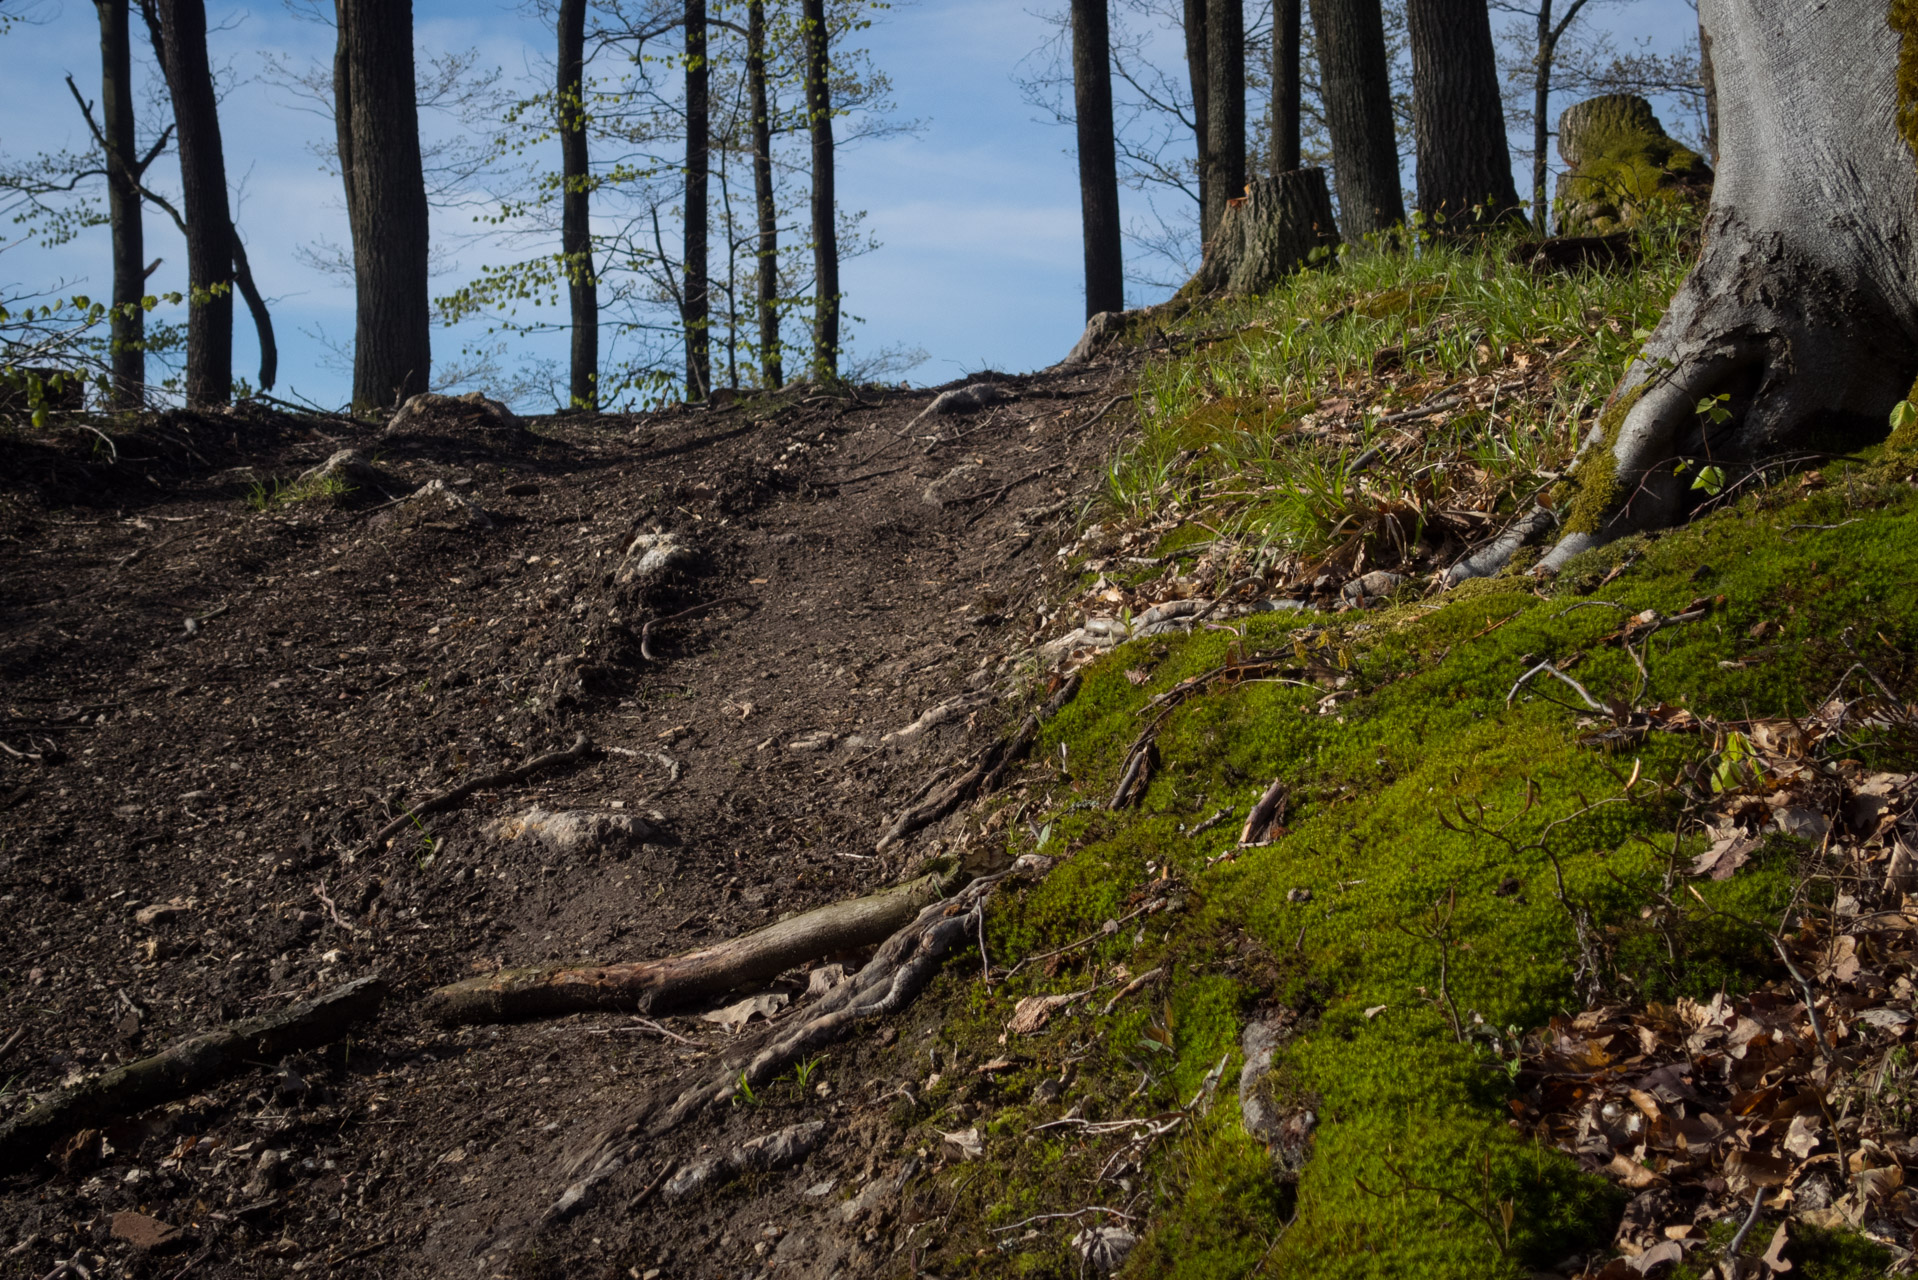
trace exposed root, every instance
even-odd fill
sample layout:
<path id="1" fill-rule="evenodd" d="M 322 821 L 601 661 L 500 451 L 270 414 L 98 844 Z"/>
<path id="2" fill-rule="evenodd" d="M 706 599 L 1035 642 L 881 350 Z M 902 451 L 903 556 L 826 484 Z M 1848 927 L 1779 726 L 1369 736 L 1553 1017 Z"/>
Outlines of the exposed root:
<path id="1" fill-rule="evenodd" d="M 580 733 L 570 748 L 535 757 L 520 765 L 477 778 L 423 802 L 390 821 L 353 852 L 356 858 L 373 852 L 421 818 L 457 807 L 477 792 L 496 789 L 524 781 L 539 772 L 557 765 L 576 761 L 591 753 L 593 748 L 587 734 Z"/>

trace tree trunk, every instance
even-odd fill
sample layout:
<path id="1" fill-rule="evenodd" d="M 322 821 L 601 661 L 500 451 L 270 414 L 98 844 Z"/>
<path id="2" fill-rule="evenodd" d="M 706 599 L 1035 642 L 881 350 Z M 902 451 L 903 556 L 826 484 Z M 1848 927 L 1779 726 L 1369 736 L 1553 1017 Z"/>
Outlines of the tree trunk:
<path id="1" fill-rule="evenodd" d="M 685 338 L 687 400 L 704 401 L 710 390 L 710 300 L 708 262 L 710 141 L 709 99 L 710 69 L 707 54 L 707 16 L 705 0 L 686 0 L 684 11 L 685 44 L 686 152 L 684 202 L 682 322 Z"/>
<path id="2" fill-rule="evenodd" d="M 1380 0 L 1310 0 L 1317 41 L 1325 115 L 1331 139 L 1342 232 L 1352 242 L 1402 223 L 1404 217 Z"/>
<path id="3" fill-rule="evenodd" d="M 557 18 L 558 66 L 556 113 L 562 156 L 562 254 L 568 287 L 571 325 L 569 399 L 573 408 L 598 409 L 598 302 L 590 223 L 591 176 L 587 134 L 588 112 L 584 96 L 584 24 L 588 0 L 560 0 Z"/>
<path id="4" fill-rule="evenodd" d="M 1301 165 L 1301 84 L 1300 80 L 1301 0 L 1273 0 L 1274 22 L 1272 42 L 1271 171 L 1275 175 L 1298 169 Z"/>
<path id="5" fill-rule="evenodd" d="M 131 77 L 129 19 L 126 0 L 95 0 L 100 29 L 102 63 L 101 121 L 108 181 L 108 207 L 112 238 L 112 311 L 109 334 L 113 407 L 121 409 L 140 409 L 145 399 L 144 311 L 140 304 L 145 292 L 143 220 Z"/>
<path id="6" fill-rule="evenodd" d="M 828 35 L 824 0 L 803 0 L 806 60 L 805 85 L 811 144 L 812 177 L 811 196 L 811 226 L 814 253 L 816 303 L 813 358 L 814 377 L 831 382 L 838 377 L 840 310 L 839 270 L 834 191 L 834 149 L 829 82 Z"/>
<path id="7" fill-rule="evenodd" d="M 163 66 L 174 111 L 188 258 L 189 300 L 185 398 L 190 405 L 224 404 L 230 399 L 232 383 L 233 241 L 217 106 L 206 49 L 206 22 L 203 0 L 154 0 L 154 13 L 162 40 Z"/>
<path id="8" fill-rule="evenodd" d="M 766 65 L 765 0 L 748 0 L 747 64 L 752 125 L 753 162 L 757 232 L 757 308 L 761 383 L 770 390 L 783 385 L 783 362 L 780 339 L 778 247 L 778 217 L 771 158 L 772 110 Z"/>
<path id="9" fill-rule="evenodd" d="M 1207 221 L 1201 228 L 1207 242 L 1215 235 L 1228 203 L 1244 195 L 1246 172 L 1244 17 L 1242 0 L 1207 0 L 1206 27 L 1206 67 L 1208 86 L 1208 151 L 1211 159 L 1205 204 Z"/>
<path id="10" fill-rule="evenodd" d="M 1086 316 L 1123 309 L 1123 266 L 1110 67 L 1110 49 L 1107 0 L 1072 0 L 1073 64 L 1079 173 L 1081 193 Z"/>
<path id="11" fill-rule="evenodd" d="M 1564 513 L 1562 539 L 1540 564 L 1549 573 L 1578 552 L 1633 531 L 1668 525 L 1708 496 L 1691 485 L 1709 462 L 1734 486 L 1757 463 L 1813 452 L 1842 452 L 1885 433 L 1889 411 L 1909 392 L 1918 364 L 1918 167 L 1900 125 L 1899 60 L 1903 43 L 1918 39 L 1918 16 L 1905 6 L 1892 9 L 1895 30 L 1878 11 L 1858 9 L 1808 22 L 1798 0 L 1702 0 L 1699 13 L 1710 37 L 1720 112 L 1720 167 L 1711 197 L 1701 257 L 1588 435 L 1557 510 Z M 1723 416 L 1699 412 L 1699 402 L 1722 395 Z"/>
<path id="12" fill-rule="evenodd" d="M 1251 180 L 1245 198 L 1227 207 L 1197 280 L 1201 291 L 1250 295 L 1264 292 L 1321 253 L 1336 249 L 1339 241 L 1323 169 L 1305 168 Z"/>
<path id="13" fill-rule="evenodd" d="M 1208 65 L 1206 18 L 1208 0 L 1184 0 L 1183 24 L 1189 85 L 1193 103 L 1193 126 L 1195 137 L 1195 171 L 1202 233 L 1213 224 L 1214 217 L 1208 206 L 1208 175 L 1211 170 Z"/>
<path id="14" fill-rule="evenodd" d="M 1485 222 L 1517 214 L 1519 202 L 1512 178 L 1493 42 L 1486 0 L 1406 0 L 1414 76 L 1413 103 L 1416 138 L 1417 208 L 1430 220 L 1444 219 L 1456 230 L 1462 220 L 1469 222 L 1473 208 L 1482 208 Z"/>
<path id="15" fill-rule="evenodd" d="M 360 408 L 388 407 L 428 388 L 430 371 L 430 314 L 427 265 L 430 226 L 418 134 L 411 0 L 336 0 L 337 40 L 334 77 L 336 127 L 353 244 L 356 296 L 353 402 Z"/>
<path id="16" fill-rule="evenodd" d="M 1700 48 L 1700 78 L 1705 98 L 1708 152 L 1714 169 L 1719 163 L 1718 133 L 1719 129 L 1717 95 L 1712 60 L 1711 39 L 1701 17 L 1699 34 Z"/>
<path id="17" fill-rule="evenodd" d="M 1533 92 L 1532 221 L 1541 236 L 1549 233 L 1547 195 L 1549 128 L 1549 104 L 1556 43 L 1552 21 L 1552 0 L 1538 0 L 1537 29 Z"/>

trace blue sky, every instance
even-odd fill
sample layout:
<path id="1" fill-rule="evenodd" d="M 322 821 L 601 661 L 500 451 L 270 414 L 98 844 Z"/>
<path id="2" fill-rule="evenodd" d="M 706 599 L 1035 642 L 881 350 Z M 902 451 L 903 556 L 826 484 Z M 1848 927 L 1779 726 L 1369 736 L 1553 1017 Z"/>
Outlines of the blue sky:
<path id="1" fill-rule="evenodd" d="M 1018 372 L 1054 363 L 1071 346 L 1083 322 L 1076 175 L 1070 134 L 1024 103 L 1014 77 L 1018 62 L 1047 37 L 1046 0 L 912 0 L 888 11 L 864 37 L 877 65 L 891 73 L 900 117 L 924 122 L 918 135 L 867 141 L 841 157 L 841 207 L 864 211 L 883 248 L 847 263 L 842 277 L 855 352 L 894 345 L 923 348 L 929 358 L 907 376 L 916 383 L 939 383 L 985 367 Z M 340 188 L 308 148 L 332 126 L 261 75 L 265 52 L 296 63 L 331 60 L 332 32 L 269 1 L 240 6 L 209 0 L 213 59 L 230 68 L 222 115 L 229 176 L 254 272 L 273 306 L 281 351 L 281 390 L 332 406 L 345 399 L 350 378 L 321 342 L 352 335 L 352 287 L 301 262 L 300 246 L 347 239 Z M 97 97 L 99 69 L 93 5 L 82 0 L 31 0 L 28 23 L 3 36 L 9 74 L 0 78 L 0 148 L 11 157 L 84 144 L 84 127 L 61 79 L 69 72 L 88 98 Z M 417 39 L 422 50 L 476 48 L 510 77 L 544 77 L 550 31 L 512 0 L 415 0 Z M 0 287 L 107 292 L 107 231 L 101 227 L 56 250 L 20 243 L 0 256 Z M 1593 12 L 1596 22 L 1622 36 L 1675 44 L 1696 21 L 1684 0 L 1618 0 Z M 177 289 L 184 283 L 184 247 L 162 213 L 147 217 L 148 256 L 166 259 L 152 286 Z M 440 289 L 507 255 L 470 242 L 454 245 Z M 435 359 L 448 359 L 479 334 L 471 324 L 458 332 L 435 332 Z M 469 235 L 468 212 L 435 212 L 435 238 Z M 560 340 L 515 340 L 507 356 L 560 357 Z M 250 373 L 256 358 L 250 327 L 236 329 L 236 371 Z M 155 166 L 171 188 L 170 156 Z M 1128 214 L 1141 203 L 1127 191 Z"/>

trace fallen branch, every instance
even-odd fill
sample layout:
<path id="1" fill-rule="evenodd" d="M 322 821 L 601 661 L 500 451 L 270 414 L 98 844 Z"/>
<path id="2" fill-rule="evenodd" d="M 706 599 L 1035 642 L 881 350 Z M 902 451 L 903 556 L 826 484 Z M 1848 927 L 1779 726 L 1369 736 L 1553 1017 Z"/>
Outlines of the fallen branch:
<path id="1" fill-rule="evenodd" d="M 549 1212 L 549 1220 L 564 1220 L 593 1202 L 598 1185 L 635 1159 L 645 1147 L 709 1107 L 730 1101 L 744 1088 L 758 1089 L 802 1057 L 836 1041 L 860 1022 L 899 1012 L 925 987 L 948 952 L 972 933 L 985 902 L 1001 875 L 977 878 L 949 901 L 932 903 L 889 939 L 858 973 L 836 987 L 796 1023 L 774 1029 L 743 1054 L 730 1057 L 706 1080 L 681 1092 L 647 1124 L 643 1137 L 629 1136 L 625 1127 L 609 1131 L 567 1164 L 567 1176 L 574 1178 Z"/>
<path id="2" fill-rule="evenodd" d="M 272 1063 L 288 1054 L 324 1046 L 375 1015 L 387 991 L 382 979 L 372 975 L 349 982 L 328 994 L 274 1013 L 233 1023 L 182 1041 L 162 1053 L 114 1069 L 71 1089 L 0 1126 L 0 1175 L 26 1171 L 46 1155 L 50 1143 L 64 1132 L 135 1113 L 203 1089 L 228 1076 L 263 1062 Z"/>
<path id="3" fill-rule="evenodd" d="M 656 661 L 657 657 L 650 650 L 649 644 L 653 627 L 687 618 L 707 610 L 729 604 L 748 603 L 743 597 L 728 597 L 695 605 L 665 617 L 650 619 L 642 625 L 640 636 L 641 656 L 648 661 Z"/>
<path id="4" fill-rule="evenodd" d="M 1282 827 L 1288 791 L 1282 779 L 1275 779 L 1252 808 L 1243 827 L 1238 843 L 1240 847 L 1269 842 L 1275 830 Z"/>
<path id="5" fill-rule="evenodd" d="M 547 768 L 581 759 L 594 749 L 587 734 L 581 733 L 570 748 L 536 757 L 520 765 L 477 778 L 423 802 L 389 822 L 355 851 L 355 857 L 370 854 L 420 819 L 456 807 L 480 791 L 497 789 L 520 782 Z"/>
<path id="6" fill-rule="evenodd" d="M 456 1025 L 552 1016 L 591 1010 L 647 1010 L 682 1005 L 718 995 L 741 985 L 771 978 L 788 969 L 833 954 L 880 943 L 911 922 L 927 904 L 943 899 L 953 888 L 959 872 L 952 866 L 868 896 L 830 904 L 709 947 L 660 959 L 608 965 L 553 965 L 508 969 L 438 988 L 426 996 L 426 1011 L 445 1025 Z"/>

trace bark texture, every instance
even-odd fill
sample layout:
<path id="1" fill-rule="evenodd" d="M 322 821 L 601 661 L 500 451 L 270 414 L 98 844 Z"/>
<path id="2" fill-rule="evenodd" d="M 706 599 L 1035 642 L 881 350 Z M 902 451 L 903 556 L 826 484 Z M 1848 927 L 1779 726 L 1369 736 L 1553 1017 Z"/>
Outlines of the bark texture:
<path id="1" fill-rule="evenodd" d="M 1564 535 L 1542 564 L 1553 570 L 1575 553 L 1628 532 L 1668 524 L 1706 496 L 1673 470 L 1675 460 L 1708 461 L 1729 471 L 1810 448 L 1841 448 L 1886 432 L 1887 415 L 1918 374 L 1918 168 L 1899 128 L 1899 37 L 1877 13 L 1835 14 L 1786 0 L 1704 0 L 1699 11 L 1710 37 L 1719 111 L 1721 166 L 1714 186 L 1700 261 L 1614 394 L 1576 463 Z M 1723 394 L 1731 417 L 1720 425 L 1695 410 L 1699 400 Z"/>
<path id="2" fill-rule="evenodd" d="M 222 404 L 230 400 L 232 383 L 233 239 L 217 106 L 206 50 L 206 18 L 203 0 L 154 0 L 152 10 L 162 42 L 162 62 L 173 106 L 182 185 L 182 204 L 188 255 L 189 301 L 185 396 L 190 405 Z"/>
<path id="3" fill-rule="evenodd" d="M 778 215 L 771 159 L 772 103 L 767 74 L 765 10 L 764 0 L 748 0 L 747 60 L 757 232 L 756 265 L 758 340 L 761 382 L 767 389 L 782 386 L 784 379 L 780 332 L 780 309 L 778 279 Z"/>
<path id="4" fill-rule="evenodd" d="M 1406 0 L 1413 69 L 1413 109 L 1416 138 L 1417 208 L 1430 219 L 1442 217 L 1453 226 L 1482 205 L 1488 222 L 1517 211 L 1518 203 L 1506 140 L 1498 74 L 1486 0 Z"/>
<path id="5" fill-rule="evenodd" d="M 571 327 L 570 342 L 569 399 L 575 408 L 598 408 L 598 299 L 590 226 L 591 175 L 587 131 L 587 108 L 584 96 L 584 28 L 587 0 L 561 0 L 557 16 L 558 62 L 556 120 L 562 151 L 562 251 L 568 288 Z"/>
<path id="6" fill-rule="evenodd" d="M 336 130 L 353 247 L 356 296 L 353 401 L 361 408 L 390 407 L 428 389 L 430 370 L 430 316 L 428 286 L 429 219 L 419 143 L 411 0 L 336 0 L 337 39 L 334 72 Z"/>
<path id="7" fill-rule="evenodd" d="M 707 9 L 705 0 L 687 0 L 684 8 L 686 127 L 682 315 L 685 346 L 687 400 L 705 400 L 711 389 L 710 350 L 710 296 L 708 262 L 710 145 L 710 69 L 707 53 Z"/>
<path id="8" fill-rule="evenodd" d="M 1242 0 L 1207 0 L 1206 27 L 1206 64 L 1208 88 L 1208 152 L 1210 164 L 1206 174 L 1205 223 L 1201 226 L 1204 241 L 1213 240 L 1229 202 L 1244 195 L 1246 167 L 1244 14 Z"/>
<path id="9" fill-rule="evenodd" d="M 101 128 L 106 160 L 109 216 L 112 239 L 112 307 L 109 333 L 113 407 L 134 410 L 145 404 L 144 312 L 139 305 L 145 293 L 143 214 L 139 187 L 142 167 L 137 156 L 130 55 L 129 13 L 125 0 L 96 0 L 102 57 Z"/>
<path id="10" fill-rule="evenodd" d="M 1274 0 L 1271 75 L 1270 168 L 1274 176 L 1301 168 L 1301 0 Z"/>
<path id="11" fill-rule="evenodd" d="M 834 181 L 835 149 L 831 117 L 829 37 L 824 0 L 803 0 L 802 14 L 805 30 L 805 85 L 811 147 L 811 228 L 814 255 L 816 304 L 813 339 L 813 374 L 823 380 L 837 380 L 840 320 L 839 262 Z"/>
<path id="12" fill-rule="evenodd" d="M 1198 280 L 1201 291 L 1247 295 L 1263 292 L 1313 259 L 1314 252 L 1336 250 L 1339 240 L 1323 169 L 1308 168 L 1250 181 L 1246 195 L 1228 206 L 1218 232 L 1209 246 Z"/>
<path id="13" fill-rule="evenodd" d="M 1404 217 L 1380 0 L 1310 0 L 1318 48 L 1326 122 L 1331 139 L 1342 232 L 1349 241 L 1401 224 Z"/>
<path id="14" fill-rule="evenodd" d="M 1073 65 L 1079 175 L 1081 192 L 1086 316 L 1123 309 L 1123 265 L 1110 66 L 1110 44 L 1107 0 L 1072 0 Z"/>

